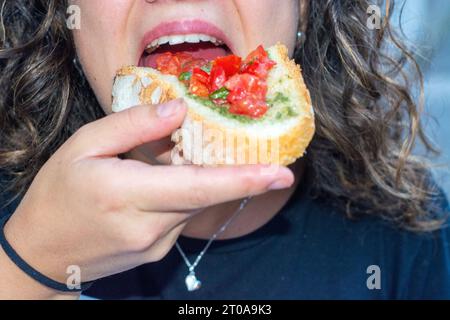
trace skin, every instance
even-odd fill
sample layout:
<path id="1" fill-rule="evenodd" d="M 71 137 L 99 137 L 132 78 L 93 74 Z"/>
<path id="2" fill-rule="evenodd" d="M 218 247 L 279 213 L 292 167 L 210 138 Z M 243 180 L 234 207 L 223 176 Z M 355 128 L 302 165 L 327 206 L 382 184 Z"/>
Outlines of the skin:
<path id="1" fill-rule="evenodd" d="M 213 22 L 226 33 L 233 43 L 234 53 L 243 56 L 260 44 L 269 46 L 279 41 L 285 44 L 293 51 L 299 18 L 299 2 L 295 0 L 284 1 L 281 7 L 278 0 L 157 1 L 131 0 L 79 0 L 72 3 L 80 6 L 82 15 L 82 29 L 73 33 L 80 62 L 101 105 L 109 116 L 83 127 L 62 146 L 42 168 L 5 230 L 6 236 L 16 250 L 27 262 L 46 275 L 61 282 L 66 282 L 66 266 L 79 265 L 82 271 L 82 281 L 90 281 L 131 269 L 142 264 L 161 260 L 172 247 L 180 234 L 208 239 L 239 205 L 240 199 L 254 195 L 253 200 L 221 238 L 237 237 L 256 230 L 272 218 L 289 199 L 296 184 L 292 171 L 286 168 L 268 171 L 262 166 L 248 166 L 215 168 L 183 167 L 165 166 L 171 146 L 166 139 L 183 121 L 186 111 L 183 101 L 179 100 L 160 106 L 138 106 L 121 113 L 111 114 L 111 84 L 116 70 L 123 65 L 136 64 L 141 54 L 140 42 L 144 34 L 159 23 L 171 19 L 201 18 Z M 0 249 L 0 298 L 56 299 L 77 298 L 77 294 L 70 295 L 54 292 L 40 285 L 17 269 Z M 128 155 L 124 161 L 118 158 L 119 153 Z"/>

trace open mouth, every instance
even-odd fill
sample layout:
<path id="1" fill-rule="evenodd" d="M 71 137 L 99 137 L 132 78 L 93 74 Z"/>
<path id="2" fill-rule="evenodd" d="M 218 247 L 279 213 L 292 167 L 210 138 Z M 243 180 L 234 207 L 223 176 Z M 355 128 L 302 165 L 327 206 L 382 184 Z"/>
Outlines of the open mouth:
<path id="1" fill-rule="evenodd" d="M 232 53 L 228 46 L 222 40 L 206 34 L 185 34 L 181 35 L 177 35 L 163 36 L 154 40 L 149 44 L 146 47 L 140 59 L 139 66 L 146 67 L 156 68 L 158 57 L 168 52 L 173 54 L 180 53 L 186 53 L 190 55 L 194 58 L 211 61 L 219 57 L 226 56 Z"/>

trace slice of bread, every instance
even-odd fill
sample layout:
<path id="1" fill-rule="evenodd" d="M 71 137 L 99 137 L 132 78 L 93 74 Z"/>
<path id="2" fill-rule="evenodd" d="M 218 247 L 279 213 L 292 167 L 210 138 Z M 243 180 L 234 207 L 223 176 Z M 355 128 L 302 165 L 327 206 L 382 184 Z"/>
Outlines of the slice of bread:
<path id="1" fill-rule="evenodd" d="M 113 89 L 113 111 L 118 112 L 133 106 L 144 104 L 155 105 L 182 97 L 188 105 L 188 112 L 182 127 L 171 136 L 176 145 L 172 152 L 172 164 L 218 165 L 227 164 L 273 164 L 290 165 L 303 155 L 315 132 L 314 115 L 309 94 L 302 77 L 300 68 L 294 61 L 289 59 L 287 48 L 279 43 L 267 50 L 271 59 L 278 64 L 269 72 L 267 101 L 270 107 L 268 112 L 259 119 L 230 114 L 225 107 L 218 107 L 188 93 L 186 86 L 174 76 L 165 75 L 154 69 L 130 66 L 122 68 L 117 74 Z"/>

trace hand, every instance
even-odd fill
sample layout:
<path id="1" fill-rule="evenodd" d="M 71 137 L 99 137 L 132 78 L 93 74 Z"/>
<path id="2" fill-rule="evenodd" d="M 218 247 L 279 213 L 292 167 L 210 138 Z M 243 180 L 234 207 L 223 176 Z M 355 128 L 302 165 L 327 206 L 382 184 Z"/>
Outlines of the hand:
<path id="1" fill-rule="evenodd" d="M 117 156 L 133 149 L 140 145 L 166 137 L 179 127 L 185 117 L 186 107 L 180 99 L 163 105 L 155 106 L 139 106 L 104 118 L 83 127 L 66 142 L 40 170 L 17 210 L 5 228 L 6 236 L 19 254 L 31 265 L 42 273 L 65 284 L 67 276 L 66 269 L 73 264 L 80 268 L 83 283 L 131 269 L 142 264 L 161 260 L 172 247 L 188 220 L 201 208 L 266 192 L 271 189 L 289 188 L 293 182 L 293 173 L 286 168 L 263 173 L 262 166 L 251 166 L 208 168 L 189 166 L 153 166 L 134 160 L 121 160 Z"/>

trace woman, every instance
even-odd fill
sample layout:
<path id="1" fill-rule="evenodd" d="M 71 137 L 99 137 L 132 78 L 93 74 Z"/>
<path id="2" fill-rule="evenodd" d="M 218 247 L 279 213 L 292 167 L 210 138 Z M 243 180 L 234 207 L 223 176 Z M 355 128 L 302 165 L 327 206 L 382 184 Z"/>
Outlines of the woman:
<path id="1" fill-rule="evenodd" d="M 414 78 L 420 82 L 420 73 L 409 79 L 404 65 L 415 66 L 412 56 L 392 34 L 387 18 L 378 30 L 370 30 L 367 25 L 369 0 L 310 1 L 306 0 L 270 0 L 172 1 L 116 0 L 76 1 L 36 0 L 3 2 L 3 36 L 0 115 L 1 129 L 0 160 L 6 199 L 17 198 L 2 213 L 15 212 L 4 227 L 5 238 L 27 264 L 55 282 L 66 283 L 68 270 L 79 270 L 83 282 L 96 281 L 86 294 L 99 298 L 194 299 L 313 298 L 450 298 L 450 273 L 449 230 L 444 226 L 449 203 L 429 178 L 426 163 L 410 154 L 416 139 L 429 146 L 420 128 L 420 107 L 411 96 Z M 210 34 L 212 24 L 227 38 L 228 50 L 242 56 L 261 43 L 267 46 L 279 41 L 287 45 L 302 67 L 316 111 L 317 133 L 306 157 L 291 167 L 264 173 L 261 166 L 209 168 L 167 166 L 171 146 L 167 137 L 180 125 L 187 109 L 181 100 L 153 107 L 141 106 L 113 115 L 110 108 L 111 84 L 116 70 L 123 65 L 137 64 L 142 55 L 142 38 L 157 27 L 169 36 L 174 30 Z M 79 298 L 79 292 L 63 293 L 29 276 L 1 250 L 0 257 L 0 298 Z M 67 5 L 78 5 L 82 28 L 71 31 L 65 26 Z"/>

